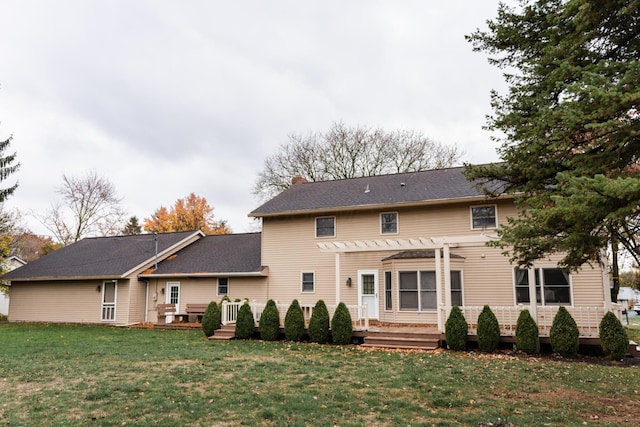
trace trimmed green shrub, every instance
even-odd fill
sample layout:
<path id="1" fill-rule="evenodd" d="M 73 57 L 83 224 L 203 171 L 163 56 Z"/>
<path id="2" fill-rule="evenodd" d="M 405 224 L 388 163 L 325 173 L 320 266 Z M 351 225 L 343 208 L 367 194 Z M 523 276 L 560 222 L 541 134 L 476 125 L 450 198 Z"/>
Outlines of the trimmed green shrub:
<path id="1" fill-rule="evenodd" d="M 209 337 L 214 335 L 215 330 L 219 329 L 221 325 L 220 316 L 220 309 L 215 301 L 211 301 L 208 305 L 202 318 L 202 328 L 205 336 Z"/>
<path id="2" fill-rule="evenodd" d="M 250 306 L 248 302 L 245 302 L 240 308 L 237 315 L 236 324 L 235 337 L 239 339 L 248 339 L 252 338 L 255 330 L 255 323 L 252 311 Z"/>
<path id="3" fill-rule="evenodd" d="M 605 314 L 599 325 L 599 335 L 602 348 L 605 354 L 606 354 L 613 360 L 622 360 L 627 354 L 629 346 L 629 338 L 624 328 L 618 318 L 610 311 Z"/>
<path id="4" fill-rule="evenodd" d="M 260 335 L 262 340 L 269 341 L 275 341 L 278 339 L 280 323 L 279 320 L 279 312 L 274 300 L 269 299 L 260 317 L 259 324 Z"/>
<path id="5" fill-rule="evenodd" d="M 285 339 L 292 341 L 301 341 L 305 332 L 305 324 L 304 315 L 297 299 L 294 299 L 289 307 L 285 317 L 284 327 Z"/>
<path id="6" fill-rule="evenodd" d="M 462 351 L 466 349 L 466 347 L 468 336 L 468 324 L 461 310 L 458 306 L 453 306 L 450 314 L 445 324 L 445 337 L 448 348 L 452 350 Z"/>
<path id="7" fill-rule="evenodd" d="M 220 306 L 221 306 L 223 302 L 228 301 L 226 302 L 231 302 L 231 299 L 226 295 L 225 295 L 221 298 L 220 302 Z M 238 302 L 239 302 L 239 300 L 235 301 Z"/>
<path id="8" fill-rule="evenodd" d="M 539 331 L 538 326 L 528 310 L 522 310 L 519 315 L 516 326 L 516 335 L 515 339 L 516 345 L 516 349 L 524 352 L 528 354 L 534 354 L 539 353 L 540 349 L 539 336 Z"/>
<path id="9" fill-rule="evenodd" d="M 348 308 L 344 303 L 340 302 L 335 311 L 331 321 L 331 330 L 332 340 L 334 344 L 345 345 L 350 343 L 353 335 L 353 329 L 352 320 Z"/>
<path id="10" fill-rule="evenodd" d="M 329 339 L 329 314 L 326 305 L 323 300 L 319 300 L 314 307 L 314 309 L 309 323 L 308 332 L 311 343 L 312 342 L 323 344 L 327 343 Z"/>
<path id="11" fill-rule="evenodd" d="M 577 355 L 579 347 L 579 331 L 576 322 L 564 306 L 560 306 L 558 311 L 554 318 L 550 332 L 550 342 L 553 351 L 564 357 L 572 357 Z"/>
<path id="12" fill-rule="evenodd" d="M 500 332 L 498 320 L 488 305 L 485 305 L 478 318 L 478 325 L 477 330 L 478 344 L 480 351 L 491 353 L 497 348 L 500 338 Z"/>

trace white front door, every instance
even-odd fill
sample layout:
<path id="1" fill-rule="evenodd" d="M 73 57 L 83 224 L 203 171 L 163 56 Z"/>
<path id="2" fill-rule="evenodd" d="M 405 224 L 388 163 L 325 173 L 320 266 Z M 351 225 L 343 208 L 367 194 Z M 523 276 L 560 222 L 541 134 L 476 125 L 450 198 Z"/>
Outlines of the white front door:
<path id="1" fill-rule="evenodd" d="M 166 304 L 174 304 L 176 308 L 176 312 L 179 312 L 180 308 L 180 282 L 168 282 L 166 288 L 167 288 L 166 297 Z M 167 314 L 166 319 L 166 323 L 170 323 L 173 322 L 173 316 Z"/>
<path id="2" fill-rule="evenodd" d="M 358 272 L 358 292 L 360 305 L 367 305 L 367 311 L 369 319 L 379 319 L 379 306 L 378 289 L 379 285 L 378 280 L 378 270 L 362 270 Z"/>

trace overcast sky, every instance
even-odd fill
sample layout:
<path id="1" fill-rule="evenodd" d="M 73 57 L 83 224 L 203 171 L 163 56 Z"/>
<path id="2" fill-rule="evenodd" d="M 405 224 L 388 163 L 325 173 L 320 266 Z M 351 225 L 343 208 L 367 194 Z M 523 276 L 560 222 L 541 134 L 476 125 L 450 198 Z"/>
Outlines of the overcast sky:
<path id="1" fill-rule="evenodd" d="M 0 140 L 13 135 L 11 150 L 17 152 L 22 169 L 0 185 L 5 187 L 17 179 L 20 186 L 5 208 L 43 214 L 58 197 L 54 189 L 62 183 L 62 174 L 80 176 L 91 170 L 110 179 L 128 212 L 142 220 L 161 206 L 168 206 L 192 192 L 209 200 L 217 219 L 226 219 L 235 233 L 256 230 L 247 214 L 261 203 L 250 194 L 265 159 L 291 134 L 327 130 L 333 122 L 393 129 L 414 129 L 444 144 L 458 144 L 465 152 L 464 160 L 476 163 L 499 160 L 489 133 L 481 128 L 490 109 L 490 89 L 505 90 L 500 70 L 488 65 L 485 53 L 475 53 L 463 37 L 496 15 L 498 0 L 454 1 L 297 1 L 66 1 L 0 0 Z M 49 234 L 33 218 L 25 217 L 26 224 L 36 233 Z"/>

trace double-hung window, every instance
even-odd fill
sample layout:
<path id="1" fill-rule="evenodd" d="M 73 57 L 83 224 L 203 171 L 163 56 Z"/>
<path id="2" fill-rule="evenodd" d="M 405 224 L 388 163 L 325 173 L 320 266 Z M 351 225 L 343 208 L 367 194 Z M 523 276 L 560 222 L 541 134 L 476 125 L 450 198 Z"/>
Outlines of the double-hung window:
<path id="1" fill-rule="evenodd" d="M 335 237 L 335 217 L 319 217 L 315 219 L 316 231 L 316 237 Z"/>
<path id="2" fill-rule="evenodd" d="M 301 288 L 302 292 L 314 292 L 315 287 L 314 282 L 314 273 L 312 272 L 303 272 L 301 276 Z"/>
<path id="3" fill-rule="evenodd" d="M 383 213 L 380 215 L 381 223 L 381 234 L 398 234 L 398 215 L 395 211 L 391 213 Z"/>
<path id="4" fill-rule="evenodd" d="M 418 311 L 435 309 L 437 306 L 435 271 L 401 271 L 399 274 L 399 302 L 400 310 L 414 310 Z"/>
<path id="5" fill-rule="evenodd" d="M 537 304 L 552 305 L 571 305 L 571 290 L 569 276 L 566 272 L 561 269 L 555 268 L 534 268 L 535 276 L 536 296 Z M 529 289 L 529 279 L 528 270 L 522 269 L 515 269 L 515 291 L 517 304 L 530 304 Z"/>
<path id="6" fill-rule="evenodd" d="M 471 206 L 471 215 L 472 229 L 479 229 L 496 228 L 497 226 L 496 205 L 489 205 L 485 206 Z"/>
<path id="7" fill-rule="evenodd" d="M 217 296 L 221 296 L 228 295 L 228 289 L 229 291 L 228 284 L 228 278 L 218 278 Z"/>

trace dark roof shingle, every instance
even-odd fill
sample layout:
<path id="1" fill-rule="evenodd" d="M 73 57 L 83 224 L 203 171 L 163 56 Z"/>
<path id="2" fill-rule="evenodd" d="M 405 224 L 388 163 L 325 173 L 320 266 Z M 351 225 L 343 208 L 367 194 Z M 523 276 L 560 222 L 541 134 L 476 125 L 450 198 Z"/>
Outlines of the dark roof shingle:
<path id="1" fill-rule="evenodd" d="M 246 234 L 234 234 L 208 235 L 181 250 L 174 255 L 159 263 L 157 269 L 148 275 L 210 274 L 221 273 L 255 273 L 261 271 L 261 233 L 248 233 Z"/>
<path id="2" fill-rule="evenodd" d="M 6 274 L 2 278 L 8 280 L 32 280 L 40 278 L 58 279 L 80 277 L 113 277 L 120 276 L 145 262 L 153 259 L 156 253 L 155 236 L 157 236 L 158 249 L 159 253 L 171 247 L 197 232 L 188 232 L 166 233 L 108 237 L 88 238 L 79 241 L 36 260 Z"/>
<path id="3" fill-rule="evenodd" d="M 302 213 L 320 210 L 341 209 L 359 207 L 415 203 L 430 201 L 483 196 L 483 193 L 474 187 L 474 183 L 467 180 L 463 173 L 463 167 L 440 169 L 406 173 L 327 181 L 303 183 L 294 185 L 285 190 L 250 213 L 250 216 L 260 217 L 288 213 Z"/>

